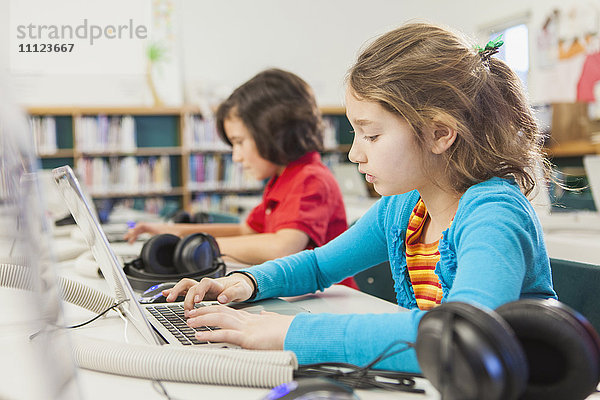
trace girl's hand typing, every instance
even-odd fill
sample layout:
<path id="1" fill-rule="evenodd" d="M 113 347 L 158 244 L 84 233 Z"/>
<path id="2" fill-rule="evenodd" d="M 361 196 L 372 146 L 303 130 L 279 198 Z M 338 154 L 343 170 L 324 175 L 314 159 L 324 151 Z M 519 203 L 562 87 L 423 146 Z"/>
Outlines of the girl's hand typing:
<path id="1" fill-rule="evenodd" d="M 214 279 L 210 278 L 203 278 L 200 282 L 187 278 L 180 280 L 173 288 L 163 291 L 163 295 L 167 296 L 167 302 L 171 302 L 175 301 L 177 297 L 185 295 L 184 307 L 187 316 L 189 311 L 194 309 L 194 304 L 206 300 L 216 300 L 222 304 L 234 301 L 238 302 L 248 300 L 253 292 L 254 287 L 249 277 L 242 274 L 232 274 L 231 276 L 218 278 Z"/>
<path id="2" fill-rule="evenodd" d="M 220 342 L 235 344 L 247 349 L 272 350 L 283 350 L 285 337 L 294 316 L 282 315 L 276 313 L 263 311 L 259 315 L 219 305 L 196 308 L 188 312 L 189 318 L 187 322 L 190 327 L 215 326 L 221 328 L 213 331 L 198 331 L 195 335 L 199 341 Z"/>

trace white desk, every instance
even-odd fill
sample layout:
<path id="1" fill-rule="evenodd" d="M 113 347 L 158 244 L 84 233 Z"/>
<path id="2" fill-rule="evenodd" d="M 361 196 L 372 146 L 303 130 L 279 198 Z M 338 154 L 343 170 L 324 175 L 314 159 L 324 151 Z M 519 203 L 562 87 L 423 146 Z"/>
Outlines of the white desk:
<path id="1" fill-rule="evenodd" d="M 36 311 L 29 292 L 0 288 L 0 298 L 3 318 L 0 322 L 0 351 L 3 361 L 0 367 L 0 399 L 39 399 L 50 398 L 44 390 L 43 379 L 56 365 L 43 365 L 42 361 L 31 343 L 27 339 L 28 335 L 37 330 L 29 324 Z M 402 312 L 401 308 L 393 304 L 343 286 L 334 286 L 322 293 L 288 298 L 314 313 L 324 312 L 337 313 L 367 313 Z M 88 370 L 78 369 L 77 374 L 78 387 L 82 398 L 96 400 L 131 398 L 156 399 L 164 399 L 163 395 L 155 390 L 151 381 L 97 372 Z M 164 386 L 171 397 L 178 399 L 216 398 L 220 399 L 260 399 L 268 393 L 268 389 L 260 389 L 211 385 L 164 382 Z M 112 311 L 106 316 L 88 325 L 68 332 L 75 337 L 90 337 L 124 343 L 126 335 L 128 343 L 145 343 L 140 335 L 130 323 L 125 333 L 125 323 Z M 426 380 L 419 380 L 418 385 L 426 390 L 425 395 L 377 390 L 356 390 L 357 395 L 362 399 L 370 400 L 397 399 L 439 399 L 438 394 Z M 104 280 L 77 276 L 71 263 L 64 263 L 58 270 L 59 274 L 78 279 L 97 289 L 107 290 Z M 72 324 L 84 321 L 92 317 L 93 313 L 69 304 L 64 304 L 65 324 Z M 13 313 L 15 310 L 32 311 L 21 315 Z M 600 400 L 600 394 L 593 394 L 589 399 Z"/>
<path id="2" fill-rule="evenodd" d="M 545 234 L 545 238 L 549 256 L 553 258 L 561 259 L 597 265 L 600 265 L 600 232 L 595 234 L 590 232 L 569 231 L 555 232 L 550 232 Z"/>
<path id="3" fill-rule="evenodd" d="M 0 324 L 0 345 L 4 362 L 0 368 L 0 399 L 17 399 L 44 398 L 44 394 L 39 392 L 39 380 L 35 376 L 35 365 L 39 362 L 27 339 L 28 334 L 32 333 L 32 327 L 26 327 L 27 316 L 11 320 L 10 324 Z M 323 293 L 296 297 L 287 299 L 314 313 L 322 312 L 339 313 L 355 312 L 363 313 L 403 312 L 401 308 L 393 304 L 343 286 L 334 285 Z M 84 399 L 119 399 L 124 398 L 165 399 L 154 389 L 151 381 L 108 374 L 93 371 L 78 369 L 77 374 L 79 389 Z M 268 393 L 268 389 L 262 389 L 209 385 L 162 382 L 171 397 L 179 399 L 206 398 L 231 399 L 260 399 Z M 88 325 L 68 332 L 74 337 L 89 337 L 120 342 L 125 340 L 124 321 L 111 311 L 107 316 Z M 362 399 L 438 399 L 439 396 L 426 380 L 419 380 L 419 386 L 427 390 L 426 396 L 415 394 L 392 392 L 380 390 L 358 390 L 357 394 Z M 91 318 L 93 313 L 70 304 L 64 304 L 65 324 L 74 324 Z M 7 309 L 16 308 L 25 297 L 27 292 L 10 289 L 0 288 L 0 300 L 8 299 Z M 144 343 L 142 337 L 132 325 L 128 324 L 126 335 L 129 343 Z M 102 279 L 84 278 L 77 278 L 89 285 L 100 289 L 105 288 L 105 283 Z M 74 278 L 72 268 L 68 263 L 58 273 Z M 17 360 L 15 364 L 6 360 Z M 32 386 L 32 380 L 38 384 Z"/>
<path id="4" fill-rule="evenodd" d="M 559 213 L 540 217 L 544 232 L 545 240 L 549 256 L 553 258 L 592 264 L 596 265 L 600 265 L 600 213 L 594 212 L 575 212 L 571 213 Z"/>

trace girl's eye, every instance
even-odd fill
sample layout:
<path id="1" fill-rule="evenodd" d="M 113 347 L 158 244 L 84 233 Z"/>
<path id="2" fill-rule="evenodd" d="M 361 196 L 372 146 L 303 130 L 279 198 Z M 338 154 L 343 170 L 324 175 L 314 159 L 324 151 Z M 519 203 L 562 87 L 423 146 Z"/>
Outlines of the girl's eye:
<path id="1" fill-rule="evenodd" d="M 367 141 L 371 142 L 375 141 L 378 137 L 380 135 L 375 135 L 371 136 L 366 136 L 363 138 Z"/>

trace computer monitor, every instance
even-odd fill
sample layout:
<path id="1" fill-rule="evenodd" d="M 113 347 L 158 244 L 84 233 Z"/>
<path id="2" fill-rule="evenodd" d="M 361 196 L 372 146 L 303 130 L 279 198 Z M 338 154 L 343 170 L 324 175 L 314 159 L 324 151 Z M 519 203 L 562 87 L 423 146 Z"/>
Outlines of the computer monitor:
<path id="1" fill-rule="evenodd" d="M 0 257 L 2 285 L 0 289 L 0 300 L 2 304 L 2 321 L 0 325 L 0 343 L 3 361 L 10 367 L 3 368 L 0 387 L 0 398 L 50 398 L 63 399 L 80 398 L 70 344 L 66 331 L 55 327 L 63 325 L 61 308 L 56 281 L 49 227 L 39 189 L 37 162 L 33 149 L 33 139 L 22 111 L 9 101 L 9 92 L 0 76 L 0 169 Z M 42 332 L 30 341 L 29 336 L 36 332 Z"/>
<path id="2" fill-rule="evenodd" d="M 346 163 L 340 163 L 332 166 L 332 171 L 340 187 L 340 189 L 345 199 L 350 198 L 365 198 L 369 196 L 369 193 L 363 176 L 358 170 L 356 164 Z"/>

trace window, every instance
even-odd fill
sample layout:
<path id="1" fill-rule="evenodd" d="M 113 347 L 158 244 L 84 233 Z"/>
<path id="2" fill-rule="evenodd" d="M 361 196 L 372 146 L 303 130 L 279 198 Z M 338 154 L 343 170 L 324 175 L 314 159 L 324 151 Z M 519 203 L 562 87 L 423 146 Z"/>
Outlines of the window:
<path id="1" fill-rule="evenodd" d="M 503 35 L 504 45 L 500 47 L 499 52 L 496 56 L 505 61 L 516 73 L 520 78 L 527 89 L 529 65 L 529 46 L 528 29 L 526 24 L 522 23 L 520 24 L 511 26 L 505 29 L 490 34 L 488 39 L 493 40 L 501 34 Z"/>

